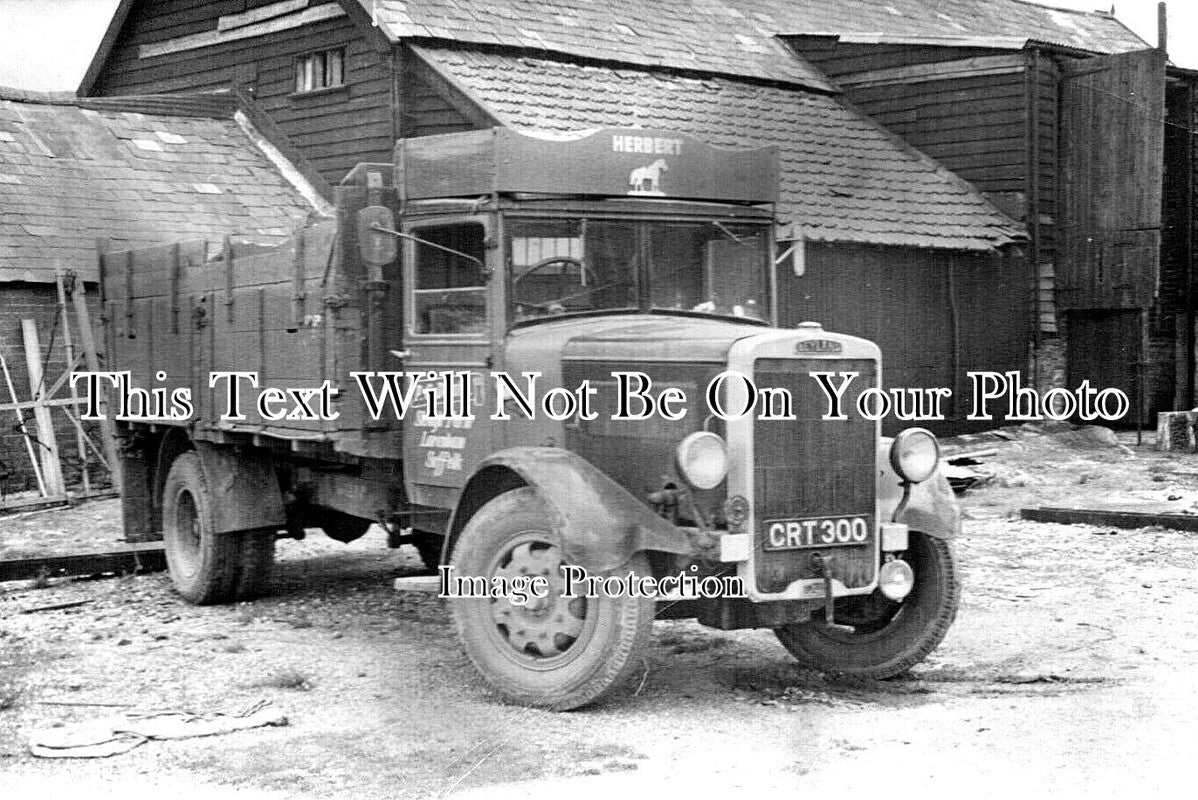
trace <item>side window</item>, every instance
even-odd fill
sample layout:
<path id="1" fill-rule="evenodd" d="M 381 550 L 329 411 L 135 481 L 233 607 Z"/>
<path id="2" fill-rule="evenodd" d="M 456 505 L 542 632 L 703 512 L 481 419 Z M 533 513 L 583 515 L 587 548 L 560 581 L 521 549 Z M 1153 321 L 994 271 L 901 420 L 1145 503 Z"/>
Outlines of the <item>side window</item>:
<path id="1" fill-rule="evenodd" d="M 295 93 L 310 92 L 342 86 L 345 82 L 345 71 L 344 67 L 345 55 L 344 49 L 338 48 L 304 55 L 295 61 Z"/>
<path id="2" fill-rule="evenodd" d="M 418 228 L 410 231 L 417 240 L 412 243 L 414 250 L 414 332 L 426 334 L 480 334 L 486 332 L 485 229 L 480 223 L 461 223 L 450 225 Z"/>

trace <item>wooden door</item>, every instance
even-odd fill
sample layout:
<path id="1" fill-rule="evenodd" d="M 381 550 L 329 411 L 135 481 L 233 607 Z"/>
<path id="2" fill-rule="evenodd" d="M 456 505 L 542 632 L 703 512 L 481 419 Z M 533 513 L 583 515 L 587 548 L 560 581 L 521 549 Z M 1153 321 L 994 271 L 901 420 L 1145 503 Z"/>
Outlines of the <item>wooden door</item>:
<path id="1" fill-rule="evenodd" d="M 1165 55 L 1156 49 L 1068 62 L 1063 68 L 1061 99 L 1061 251 L 1057 274 L 1057 302 L 1061 310 L 1116 308 L 1149 308 L 1157 291 L 1160 245 L 1165 79 Z"/>

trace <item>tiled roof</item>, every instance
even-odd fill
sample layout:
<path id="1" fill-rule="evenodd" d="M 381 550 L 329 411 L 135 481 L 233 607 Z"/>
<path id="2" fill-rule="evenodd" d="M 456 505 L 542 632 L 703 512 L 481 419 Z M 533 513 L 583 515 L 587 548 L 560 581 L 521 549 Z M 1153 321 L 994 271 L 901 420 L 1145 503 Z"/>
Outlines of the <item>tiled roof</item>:
<path id="1" fill-rule="evenodd" d="M 256 142 L 257 136 L 247 121 L 229 106 L 220 118 L 196 116 L 221 104 L 215 100 L 175 99 L 185 116 L 165 113 L 166 99 L 143 98 L 91 100 L 0 89 L 0 281 L 53 281 L 56 263 L 94 281 L 96 238 L 108 238 L 114 247 L 147 245 L 189 238 L 213 238 L 226 233 L 265 243 L 290 235 L 315 209 L 301 191 L 310 189 L 288 164 L 272 160 Z M 125 109 L 146 107 L 162 108 L 151 115 Z"/>
<path id="2" fill-rule="evenodd" d="M 645 0 L 365 0 L 357 0 L 391 39 L 432 38 L 479 45 L 501 45 L 636 65 L 759 78 L 829 90 L 827 79 L 816 69 L 787 51 L 778 36 L 821 33 L 859 34 L 897 40 L 988 40 L 992 46 L 1019 47 L 1031 40 L 1102 53 L 1141 49 L 1149 46 L 1110 14 L 1050 8 L 1021 0 Z"/>
<path id="3" fill-rule="evenodd" d="M 1007 39 L 1019 43 L 1032 40 L 1100 53 L 1122 52 L 1143 49 L 1150 46 L 1114 17 L 1106 13 L 1058 9 L 1020 0 L 767 0 L 777 33 L 783 35 L 816 34 L 859 34 L 878 37 L 880 41 L 924 40 L 942 37 L 987 40 Z M 749 3 L 753 0 L 734 0 Z"/>
<path id="4" fill-rule="evenodd" d="M 683 77 L 662 72 L 615 69 L 462 49 L 417 46 L 416 51 L 485 106 L 505 124 L 515 128 L 561 132 L 620 126 L 660 127 L 692 134 L 716 146 L 735 148 L 779 144 L 783 177 L 780 215 L 799 224 L 807 238 L 816 240 L 979 250 L 1000 246 L 1024 235 L 1021 226 L 999 212 L 970 185 L 903 143 L 866 117 L 826 95 L 727 79 Z"/>
<path id="5" fill-rule="evenodd" d="M 818 70 L 796 57 L 775 37 L 779 30 L 773 19 L 760 12 L 752 0 L 511 0 L 358 0 L 367 11 L 374 13 L 381 28 L 392 39 L 431 38 L 483 45 L 504 45 L 643 66 L 693 70 L 760 78 L 830 90 L 829 82 Z"/>

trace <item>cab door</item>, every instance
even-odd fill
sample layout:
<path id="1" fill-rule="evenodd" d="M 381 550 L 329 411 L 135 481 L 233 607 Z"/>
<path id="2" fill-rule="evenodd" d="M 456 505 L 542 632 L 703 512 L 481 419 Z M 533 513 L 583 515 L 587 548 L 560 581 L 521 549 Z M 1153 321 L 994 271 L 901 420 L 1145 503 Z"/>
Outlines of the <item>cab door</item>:
<path id="1" fill-rule="evenodd" d="M 462 488 L 480 460 L 490 452 L 492 431 L 484 393 L 489 382 L 496 331 L 502 331 L 503 302 L 493 235 L 495 220 L 490 216 L 426 218 L 405 224 L 405 312 L 404 349 L 397 353 L 406 376 L 420 373 L 422 384 L 404 421 L 404 474 L 410 499 L 417 504 L 452 509 Z"/>

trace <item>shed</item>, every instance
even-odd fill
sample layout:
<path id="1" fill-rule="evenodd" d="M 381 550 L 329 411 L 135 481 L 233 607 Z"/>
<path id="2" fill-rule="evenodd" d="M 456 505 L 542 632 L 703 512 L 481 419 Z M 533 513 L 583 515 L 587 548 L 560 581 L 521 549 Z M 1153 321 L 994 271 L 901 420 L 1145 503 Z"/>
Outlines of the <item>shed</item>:
<path id="1" fill-rule="evenodd" d="M 79 99 L 73 96 L 0 89 L 0 352 L 10 367 L 19 400 L 31 399 L 22 336 L 22 319 L 34 319 L 39 329 L 46 374 L 56 376 L 66 368 L 55 272 L 62 269 L 89 288 L 91 300 L 96 301 L 97 242 L 121 248 L 228 234 L 263 243 L 281 240 L 328 206 L 298 165 L 267 141 L 231 96 Z M 0 428 L 0 494 L 35 487 L 23 438 L 15 429 L 13 413 L 5 410 Z M 79 477 L 74 431 L 65 418 L 59 418 L 61 457 L 67 482 Z M 93 306 L 92 321 L 99 325 L 99 306 Z M 10 400 L 6 385 L 0 384 L 5 403 Z"/>
<path id="2" fill-rule="evenodd" d="M 176 0 L 152 3 L 123 1 L 82 86 L 84 94 L 187 91 L 237 86 L 332 183 L 356 162 L 388 160 L 393 139 L 496 126 L 565 132 L 612 125 L 673 128 L 728 148 L 776 143 L 783 149 L 783 198 L 779 209 L 795 249 L 779 280 L 784 325 L 815 318 L 831 328 L 875 338 L 886 345 L 886 382 L 893 386 L 955 387 L 968 369 L 1020 370 L 1026 362 L 1030 279 L 1019 247 L 1025 230 L 967 183 L 844 102 L 831 81 L 778 38 L 777 10 L 786 4 L 682 0 L 640 5 L 612 0 L 560 0 L 551 10 L 528 0 L 467 4 L 442 0 L 367 0 L 210 3 L 201 8 Z M 984 312 L 961 314 L 973 297 L 987 297 Z M 966 408 L 959 391 L 955 419 L 943 428 L 958 427 Z"/>
<path id="3" fill-rule="evenodd" d="M 798 0 L 786 4 L 780 30 L 785 40 L 824 71 L 865 112 L 978 187 L 999 206 L 1027 224 L 1037 275 L 1035 344 L 1046 374 L 1057 368 L 1059 381 L 1120 387 L 1136 400 L 1129 422 L 1159 410 L 1194 406 L 1192 281 L 1194 157 L 1187 130 L 1192 130 L 1194 81 L 1108 13 L 1054 9 L 1017 0 L 905 0 Z"/>

